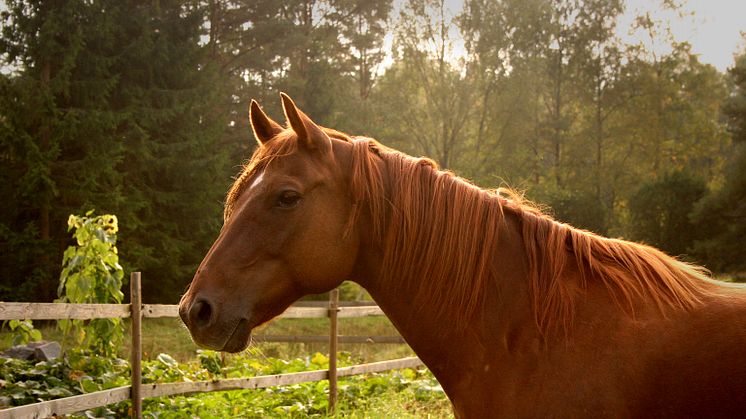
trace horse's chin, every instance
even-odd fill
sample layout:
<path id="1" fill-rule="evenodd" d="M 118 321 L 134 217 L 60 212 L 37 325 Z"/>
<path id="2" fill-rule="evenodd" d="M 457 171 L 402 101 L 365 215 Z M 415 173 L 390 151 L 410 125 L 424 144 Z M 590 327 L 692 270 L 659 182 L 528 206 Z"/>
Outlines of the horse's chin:
<path id="1" fill-rule="evenodd" d="M 252 327 L 251 328 L 247 319 L 241 319 L 232 333 L 228 338 L 220 351 L 232 353 L 237 353 L 246 349 L 249 345 L 251 339 Z"/>

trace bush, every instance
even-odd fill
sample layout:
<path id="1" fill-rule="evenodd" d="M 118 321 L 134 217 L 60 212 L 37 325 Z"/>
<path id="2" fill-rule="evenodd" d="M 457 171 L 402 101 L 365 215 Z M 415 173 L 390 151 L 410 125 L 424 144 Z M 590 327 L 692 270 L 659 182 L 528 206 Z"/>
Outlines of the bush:
<path id="1" fill-rule="evenodd" d="M 661 249 L 672 255 L 682 255 L 690 252 L 693 244 L 700 235 L 700 230 L 691 218 L 695 205 L 706 194 L 706 187 L 703 181 L 695 178 L 683 171 L 676 171 L 668 174 L 659 179 L 642 184 L 630 199 L 629 206 L 631 221 L 631 233 L 634 239 L 643 241 Z"/>
<path id="2" fill-rule="evenodd" d="M 68 221 L 68 231 L 73 230 L 77 245 L 68 247 L 63 256 L 63 264 L 58 291 L 59 298 L 56 302 L 71 303 L 121 303 L 124 295 L 121 290 L 123 277 L 123 270 L 119 263 L 116 241 L 118 226 L 117 218 L 113 215 L 92 216 L 93 210 L 82 217 L 71 215 Z M 115 356 L 123 339 L 123 326 L 120 318 L 96 319 L 88 321 L 78 320 L 60 320 L 58 324 L 65 333 L 74 332 L 78 344 L 85 348 L 89 348 L 99 354 L 109 357 Z"/>
<path id="3" fill-rule="evenodd" d="M 694 247 L 694 253 L 705 262 L 710 269 L 720 272 L 729 272 L 733 273 L 746 272 L 746 248 L 743 244 L 746 236 L 746 143 L 736 148 L 733 160 L 728 170 L 725 185 L 719 190 L 714 191 L 699 203 L 695 215 L 696 221 L 706 227 L 706 231 L 697 241 Z"/>
<path id="4" fill-rule="evenodd" d="M 561 192 L 555 194 L 549 198 L 550 205 L 554 217 L 558 220 L 572 225 L 572 226 L 588 230 L 600 234 L 607 234 L 606 212 L 603 206 L 593 194 L 583 193 L 575 193 Z"/>

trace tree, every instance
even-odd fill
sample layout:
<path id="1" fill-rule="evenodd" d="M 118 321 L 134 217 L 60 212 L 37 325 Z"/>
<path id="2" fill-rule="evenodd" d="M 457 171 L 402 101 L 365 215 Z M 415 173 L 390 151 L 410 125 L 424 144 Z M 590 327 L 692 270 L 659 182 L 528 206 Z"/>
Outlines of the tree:
<path id="1" fill-rule="evenodd" d="M 26 293 L 15 297 L 50 301 L 54 296 L 54 278 L 60 270 L 55 264 L 68 241 L 63 228 L 68 215 L 93 209 L 117 214 L 122 222 L 122 251 L 125 267 L 140 269 L 159 282 L 144 282 L 145 298 L 179 298 L 173 291 L 186 282 L 219 228 L 220 199 L 228 181 L 223 151 L 215 146 L 226 121 L 210 113 L 216 97 L 212 86 L 216 73 L 200 45 L 202 13 L 175 0 L 144 4 L 111 0 L 95 2 L 81 1 L 59 2 L 19 0 L 9 2 L 3 29 L 2 54 L 15 73 L 2 77 L 0 108 L 3 124 L 0 149 L 10 171 L 3 171 L 3 186 L 9 201 L 2 209 L 1 239 L 3 280 L 33 277 Z"/>
<path id="2" fill-rule="evenodd" d="M 452 37 L 449 31 L 453 17 L 447 9 L 444 1 L 412 0 L 407 3 L 402 10 L 394 41 L 398 63 L 387 70 L 381 79 L 376 97 L 377 111 L 382 120 L 390 121 L 374 134 L 412 153 L 429 156 L 446 168 L 458 167 L 466 135 L 468 117 L 471 112 L 470 102 L 472 95 L 471 85 L 460 70 L 450 62 Z"/>
<path id="3" fill-rule="evenodd" d="M 702 229 L 690 219 L 695 203 L 703 197 L 706 191 L 705 183 L 682 171 L 676 171 L 665 175 L 662 178 L 645 183 L 634 193 L 629 202 L 634 238 L 659 248 L 675 256 L 691 253 L 691 249 L 696 239 L 700 238 Z"/>
<path id="4" fill-rule="evenodd" d="M 359 0 L 332 1 L 304 0 L 277 1 L 271 0 L 252 1 L 242 0 L 195 1 L 204 10 L 205 24 L 209 29 L 207 47 L 210 60 L 218 64 L 222 91 L 220 109 L 223 115 L 229 115 L 229 124 L 221 141 L 230 152 L 234 162 L 249 156 L 253 141 L 247 141 L 246 134 L 251 131 L 247 124 L 246 110 L 251 99 L 256 99 L 272 114 L 282 114 L 277 98 L 278 91 L 286 90 L 309 113 L 324 124 L 361 133 L 371 124 L 366 120 L 370 114 L 367 100 L 384 56 L 383 42 L 392 5 L 392 0 L 363 1 Z"/>
<path id="5" fill-rule="evenodd" d="M 728 128 L 735 143 L 746 144 L 746 50 L 735 58 L 735 65 L 728 70 L 732 85 L 732 91 L 725 103 L 723 107 L 723 113 L 727 120 Z M 741 34 L 746 42 L 746 33 Z"/>
<path id="6" fill-rule="evenodd" d="M 746 269 L 746 249 L 743 245 L 743 239 L 746 235 L 746 50 L 735 59 L 735 64 L 729 71 L 732 91 L 723 107 L 723 113 L 727 121 L 729 130 L 735 143 L 727 169 L 724 185 L 712 193 L 702 201 L 695 215 L 697 221 L 708 226 L 708 235 L 697 242 L 695 250 L 698 256 L 707 262 L 711 268 L 720 271 L 738 272 Z"/>
<path id="7" fill-rule="evenodd" d="M 122 202 L 121 175 L 116 169 L 124 150 L 119 142 L 90 140 L 109 137 L 121 120 L 121 115 L 106 105 L 118 80 L 113 68 L 116 47 L 110 36 L 114 23 L 108 9 L 102 3 L 88 4 L 82 1 L 56 2 L 32 0 L 13 0 L 6 2 L 8 9 L 4 16 L 0 49 L 6 65 L 16 70 L 3 78 L 0 104 L 3 126 L 0 148 L 7 171 L 3 170 L 2 184 L 4 200 L 0 233 L 4 250 L 1 263 L 3 278 L 14 279 L 27 278 L 18 297 L 26 299 L 37 298 L 48 300 L 54 297 L 56 253 L 61 252 L 65 244 L 64 225 L 68 214 L 97 202 L 112 206 Z"/>
<path id="8" fill-rule="evenodd" d="M 123 5 L 128 12 L 120 20 L 127 45 L 121 54 L 120 81 L 111 105 L 128 116 L 127 121 L 119 126 L 117 137 L 125 146 L 124 158 L 119 168 L 124 175 L 123 193 L 128 200 L 118 213 L 121 224 L 121 252 L 125 267 L 143 271 L 143 297 L 151 300 L 176 302 L 180 296 L 178 291 L 189 281 L 196 267 L 208 249 L 221 225 L 221 200 L 230 180 L 226 153 L 218 144 L 226 123 L 225 118 L 214 114 L 212 107 L 218 102 L 220 89 L 213 89 L 217 72 L 205 55 L 207 50 L 199 45 L 202 32 L 200 9 L 185 8 L 180 0 L 161 1 L 155 7 L 135 2 Z"/>

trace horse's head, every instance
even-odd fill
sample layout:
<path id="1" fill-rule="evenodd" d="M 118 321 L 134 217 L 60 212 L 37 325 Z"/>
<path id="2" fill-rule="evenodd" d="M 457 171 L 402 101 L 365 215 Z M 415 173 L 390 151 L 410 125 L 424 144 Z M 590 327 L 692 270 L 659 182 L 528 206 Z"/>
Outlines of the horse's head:
<path id="1" fill-rule="evenodd" d="M 250 112 L 251 125 L 259 147 L 228 195 L 224 223 L 221 232 L 199 267 L 188 290 L 181 300 L 179 308 L 180 316 L 189 329 L 195 342 L 205 347 L 232 352 L 240 351 L 247 346 L 253 328 L 280 314 L 291 304 L 303 295 L 325 292 L 337 286 L 350 275 L 357 256 L 358 240 L 355 231 L 348 231 L 348 224 L 353 208 L 349 195 L 348 177 L 340 164 L 339 154 L 350 148 L 344 141 L 334 140 L 297 108 L 290 98 L 283 94 L 283 106 L 290 128 L 285 129 L 265 115 L 256 103 L 252 101 Z"/>

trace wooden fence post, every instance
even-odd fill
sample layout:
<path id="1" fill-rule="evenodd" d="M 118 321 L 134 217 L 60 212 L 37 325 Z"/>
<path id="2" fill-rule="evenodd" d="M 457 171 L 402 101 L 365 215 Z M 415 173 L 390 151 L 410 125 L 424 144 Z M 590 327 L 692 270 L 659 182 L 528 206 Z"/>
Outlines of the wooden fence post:
<path id="1" fill-rule="evenodd" d="M 138 419 L 142 418 L 141 377 L 141 363 L 142 357 L 141 334 L 142 305 L 141 290 L 141 272 L 132 272 L 130 279 L 131 305 L 130 303 L 131 313 L 131 392 L 130 397 L 132 401 L 132 417 Z"/>
<path id="2" fill-rule="evenodd" d="M 329 370 L 328 374 L 329 388 L 329 410 L 330 414 L 334 414 L 336 409 L 337 397 L 337 358 L 338 328 L 339 294 L 338 289 L 335 289 L 330 292 L 329 309 L 330 326 L 329 343 Z"/>

